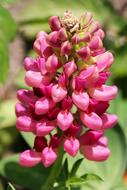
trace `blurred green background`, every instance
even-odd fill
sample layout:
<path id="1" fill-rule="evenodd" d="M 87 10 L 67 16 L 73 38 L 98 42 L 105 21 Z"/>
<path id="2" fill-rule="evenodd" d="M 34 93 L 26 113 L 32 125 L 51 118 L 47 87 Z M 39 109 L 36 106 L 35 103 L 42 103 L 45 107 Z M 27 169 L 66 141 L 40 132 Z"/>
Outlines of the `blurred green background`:
<path id="1" fill-rule="evenodd" d="M 85 11 L 91 11 L 96 19 L 100 21 L 102 27 L 106 33 L 106 37 L 104 43 L 107 49 L 111 51 L 115 58 L 115 62 L 112 68 L 112 76 L 109 82 L 111 84 L 116 84 L 119 88 L 119 93 L 115 101 L 111 105 L 108 112 L 116 113 L 119 117 L 119 125 L 114 129 L 110 130 L 107 134 L 109 137 L 109 145 L 112 151 L 112 154 L 109 160 L 104 163 L 98 164 L 84 160 L 82 165 L 79 169 L 79 173 L 92 172 L 101 176 L 104 180 L 104 182 L 94 183 L 89 182 L 80 188 L 75 188 L 73 189 L 90 190 L 127 190 L 127 176 L 126 172 L 127 164 L 127 154 L 126 156 L 127 148 L 126 144 L 127 138 L 127 0 L 45 0 L 0 0 L 0 177 L 0 190 L 13 189 L 11 185 L 8 188 L 6 183 L 11 182 L 17 190 L 39 190 L 42 183 L 48 173 L 48 169 L 46 170 L 40 166 L 38 166 L 33 169 L 26 169 L 18 167 L 18 158 L 17 153 L 32 145 L 33 135 L 20 134 L 15 128 L 15 117 L 14 108 L 16 101 L 16 90 L 22 88 L 26 88 L 25 84 L 23 80 L 24 76 L 24 72 L 22 64 L 25 56 L 34 56 L 34 53 L 32 49 L 32 45 L 37 32 L 41 30 L 49 31 L 48 18 L 53 15 L 57 15 L 62 16 L 65 10 L 72 10 L 76 16 L 80 16 Z M 70 162 L 69 167 L 75 161 L 69 158 Z"/>

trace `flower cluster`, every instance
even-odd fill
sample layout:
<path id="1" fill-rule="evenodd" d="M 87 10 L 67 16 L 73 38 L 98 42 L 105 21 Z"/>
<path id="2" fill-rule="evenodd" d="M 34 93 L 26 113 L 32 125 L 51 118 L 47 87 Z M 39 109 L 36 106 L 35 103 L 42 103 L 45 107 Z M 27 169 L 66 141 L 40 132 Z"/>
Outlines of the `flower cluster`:
<path id="1" fill-rule="evenodd" d="M 26 84 L 32 88 L 32 90 L 21 89 L 17 92 L 17 96 L 20 103 L 16 103 L 16 113 L 17 117 L 16 126 L 18 130 L 35 134 L 35 139 L 33 149 L 24 151 L 20 156 L 20 163 L 22 166 L 31 167 L 41 162 L 47 167 L 53 164 L 57 158 L 59 146 L 64 146 L 64 151 L 73 157 L 80 151 L 86 159 L 97 161 L 104 161 L 109 157 L 110 151 L 107 145 L 107 139 L 104 135 L 105 130 L 113 127 L 117 122 L 117 116 L 112 114 L 106 113 L 110 103 L 117 95 L 117 86 L 107 86 L 105 84 L 110 75 L 109 69 L 114 61 L 112 53 L 106 50 L 103 46 L 104 31 L 100 27 L 99 23 L 93 19 L 92 14 L 88 12 L 84 13 L 78 20 L 71 12 L 66 11 L 64 17 L 52 16 L 49 20 L 49 24 L 52 32 L 48 34 L 42 31 L 39 32 L 34 43 L 34 49 L 37 54 L 37 58 L 25 58 L 24 63 L 24 67 L 26 71 L 25 80 Z"/>

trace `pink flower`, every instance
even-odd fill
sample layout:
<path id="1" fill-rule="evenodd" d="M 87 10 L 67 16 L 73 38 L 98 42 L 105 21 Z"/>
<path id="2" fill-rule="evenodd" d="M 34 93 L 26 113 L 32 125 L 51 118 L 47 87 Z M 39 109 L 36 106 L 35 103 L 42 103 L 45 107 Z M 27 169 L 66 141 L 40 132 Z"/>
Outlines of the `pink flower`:
<path id="1" fill-rule="evenodd" d="M 106 144 L 108 140 L 104 135 L 106 130 L 115 126 L 118 120 L 116 115 L 106 113 L 110 103 L 116 96 L 118 91 L 116 86 L 107 86 L 106 83 L 111 74 L 109 70 L 114 61 L 112 53 L 106 50 L 103 44 L 103 40 L 105 35 L 99 24 L 93 17 L 91 13 L 87 12 L 82 15 L 78 20 L 70 11 L 66 11 L 64 17 L 52 16 L 49 20 L 49 25 L 52 31 L 48 34 L 46 32 L 40 31 L 37 35 L 34 44 L 34 49 L 37 54 L 36 58 L 27 57 L 24 61 L 24 67 L 26 72 L 25 77 L 25 81 L 28 86 L 31 87 L 31 90 L 22 89 L 17 92 L 17 97 L 19 101 L 16 105 L 15 110 L 17 118 L 16 121 L 16 128 L 20 131 L 31 132 L 36 136 L 33 145 L 33 150 L 25 150 L 20 156 L 20 165 L 27 167 L 32 167 L 41 162 L 46 167 L 51 166 L 56 160 L 58 156 L 58 150 L 60 146 L 63 146 L 66 153 L 73 157 L 77 155 L 79 149 L 86 159 L 97 161 L 104 161 L 109 157 L 110 151 Z"/>

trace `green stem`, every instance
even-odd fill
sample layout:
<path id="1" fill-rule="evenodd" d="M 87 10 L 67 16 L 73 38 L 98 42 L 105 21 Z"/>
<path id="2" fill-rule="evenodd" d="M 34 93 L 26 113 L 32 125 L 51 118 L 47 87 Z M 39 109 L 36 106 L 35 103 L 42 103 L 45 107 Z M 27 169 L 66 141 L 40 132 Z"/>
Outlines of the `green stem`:
<path id="1" fill-rule="evenodd" d="M 43 186 L 42 184 L 41 190 L 49 190 L 54 189 L 52 187 L 54 182 L 55 182 L 60 173 L 62 167 L 62 163 L 64 152 L 61 148 L 59 151 L 58 157 L 56 161 L 52 167 L 52 168 L 47 179 L 45 184 Z"/>

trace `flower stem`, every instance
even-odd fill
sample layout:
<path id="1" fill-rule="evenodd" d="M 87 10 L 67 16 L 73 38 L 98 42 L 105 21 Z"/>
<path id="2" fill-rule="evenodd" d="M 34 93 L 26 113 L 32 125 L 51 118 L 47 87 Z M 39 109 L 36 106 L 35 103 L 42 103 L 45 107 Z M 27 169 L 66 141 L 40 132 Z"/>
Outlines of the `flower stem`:
<path id="1" fill-rule="evenodd" d="M 52 167 L 48 177 L 45 184 L 43 184 L 41 190 L 52 190 L 53 188 L 53 186 L 52 188 L 53 184 L 56 180 L 60 173 L 62 166 L 62 162 L 64 154 L 64 153 L 63 149 L 59 149 L 59 152 L 58 157 L 56 161 Z"/>

